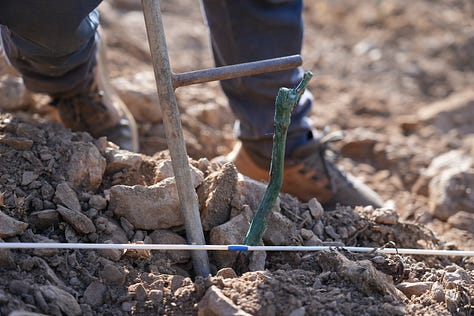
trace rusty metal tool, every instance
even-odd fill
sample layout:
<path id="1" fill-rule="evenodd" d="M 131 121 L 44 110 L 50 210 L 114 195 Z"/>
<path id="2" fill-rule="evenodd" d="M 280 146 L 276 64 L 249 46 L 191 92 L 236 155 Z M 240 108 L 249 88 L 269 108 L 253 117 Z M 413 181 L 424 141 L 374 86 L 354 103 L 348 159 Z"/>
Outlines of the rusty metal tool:
<path id="1" fill-rule="evenodd" d="M 189 164 L 176 97 L 174 90 L 179 87 L 192 84 L 218 80 L 222 80 L 274 71 L 286 70 L 298 67 L 302 64 L 301 56 L 297 55 L 254 62 L 194 71 L 175 75 L 171 70 L 159 0 L 142 0 L 142 4 L 155 77 L 159 101 L 163 117 L 163 122 L 177 187 L 181 211 L 183 215 L 188 243 L 192 245 L 205 245 L 205 240 L 200 218 L 198 199 L 197 195 L 192 184 Z M 192 258 L 195 275 L 206 277 L 210 274 L 207 252 L 203 250 L 192 250 Z"/>

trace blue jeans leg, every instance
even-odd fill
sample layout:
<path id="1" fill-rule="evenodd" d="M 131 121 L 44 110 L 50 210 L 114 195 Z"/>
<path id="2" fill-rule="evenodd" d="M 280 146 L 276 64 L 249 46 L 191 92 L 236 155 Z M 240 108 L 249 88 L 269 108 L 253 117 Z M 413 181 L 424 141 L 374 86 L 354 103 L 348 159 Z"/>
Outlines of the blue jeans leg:
<path id="1" fill-rule="evenodd" d="M 296 54 L 300 54 L 302 46 L 303 30 L 302 12 L 303 6 L 302 0 L 202 0 L 211 34 L 211 41 L 215 62 L 217 66 L 247 62 Z M 228 98 L 231 107 L 238 120 L 237 125 L 237 134 L 246 150 L 255 157 L 259 156 L 267 161 L 271 155 L 275 98 L 280 87 L 295 87 L 302 78 L 303 72 L 301 68 L 292 70 L 277 72 L 223 81 L 221 83 L 223 90 Z M 306 91 L 292 114 L 291 123 L 288 134 L 287 154 L 306 141 L 311 134 L 310 121 L 305 117 L 310 110 L 312 102 L 312 95 Z"/>
<path id="2" fill-rule="evenodd" d="M 33 91 L 55 95 L 74 92 L 81 88 L 92 77 L 92 70 L 96 62 L 95 55 L 98 39 L 97 30 L 99 22 L 96 8 L 101 1 L 97 0 L 40 0 L 1 0 L 0 5 L 0 15 L 1 37 L 6 54 L 10 62 L 23 76 L 26 86 Z"/>

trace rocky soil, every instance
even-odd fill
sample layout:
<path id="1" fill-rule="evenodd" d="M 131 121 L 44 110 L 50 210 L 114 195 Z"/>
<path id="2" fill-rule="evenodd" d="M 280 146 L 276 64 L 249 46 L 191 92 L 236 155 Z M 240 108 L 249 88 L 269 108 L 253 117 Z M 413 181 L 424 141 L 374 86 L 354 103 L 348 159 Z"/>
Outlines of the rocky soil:
<path id="1" fill-rule="evenodd" d="M 309 86 L 316 98 L 312 116 L 316 129 L 345 130 L 346 138 L 334 146 L 341 165 L 374 188 L 387 202 L 383 208 L 338 206 L 323 208 L 315 198 L 305 204 L 286 194 L 279 195 L 262 242 L 266 245 L 332 245 L 334 250 L 319 252 L 254 252 L 249 271 L 239 275 L 232 268 L 236 253 L 220 251 L 210 252 L 212 277 L 195 277 L 189 251 L 16 249 L 0 250 L 0 315 L 355 315 L 473 315 L 474 294 L 474 257 L 363 254 L 347 252 L 336 246 L 353 246 L 474 250 L 474 61 L 474 6 L 472 1 L 452 0 L 426 1 L 324 0 L 305 3 L 306 36 L 303 54 L 304 68 L 317 74 Z M 144 24 L 138 1 L 115 0 L 102 3 L 101 7 L 111 80 L 139 123 L 141 153 L 122 151 L 104 138 L 94 139 L 86 133 L 72 133 L 57 122 L 47 96 L 29 93 L 16 73 L 2 59 L 0 69 L 0 239 L 5 242 L 120 243 L 187 243 L 155 89 Z M 265 189 L 265 184 L 241 176 L 232 164 L 219 164 L 212 159 L 230 151 L 235 141 L 232 132 L 233 117 L 217 82 L 177 89 L 177 94 L 192 171 L 193 185 L 198 194 L 203 228 L 208 244 L 240 244 Z M 212 66 L 207 31 L 196 1 L 163 1 L 162 6 L 172 66 L 176 73 Z"/>

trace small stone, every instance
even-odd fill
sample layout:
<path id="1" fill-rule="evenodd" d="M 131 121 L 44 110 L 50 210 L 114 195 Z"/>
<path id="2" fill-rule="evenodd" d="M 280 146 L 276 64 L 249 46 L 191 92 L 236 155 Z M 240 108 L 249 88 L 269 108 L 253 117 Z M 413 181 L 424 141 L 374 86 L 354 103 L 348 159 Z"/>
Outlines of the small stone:
<path id="1" fill-rule="evenodd" d="M 119 261 L 123 254 L 123 250 L 121 249 L 97 249 L 98 254 L 113 261 Z M 114 244 L 114 242 L 110 240 L 106 240 L 102 242 L 105 244 Z"/>
<path id="2" fill-rule="evenodd" d="M 179 206 L 179 199 L 174 178 L 167 178 L 154 185 L 150 186 L 134 185 L 136 186 L 115 185 L 110 190 L 111 195 L 109 209 L 113 211 L 116 216 L 124 217 L 137 229 L 151 230 L 156 229 L 166 229 L 183 225 L 183 218 Z"/>
<path id="3" fill-rule="evenodd" d="M 31 171 L 25 171 L 22 176 L 21 183 L 22 186 L 26 186 L 28 185 L 37 179 L 39 176 L 40 175 L 35 172 Z"/>
<path id="4" fill-rule="evenodd" d="M 167 230 L 154 230 L 149 236 L 153 244 L 187 244 L 186 239 L 174 232 Z M 173 263 L 185 263 L 191 261 L 191 255 L 190 251 L 184 250 L 174 250 L 176 251 L 156 250 L 152 254 L 156 253 L 157 256 L 163 256 L 169 259 Z"/>
<path id="5" fill-rule="evenodd" d="M 434 282 L 431 288 L 431 295 L 432 297 L 436 302 L 443 303 L 445 299 L 445 294 L 444 289 L 441 283 L 439 282 Z"/>
<path id="6" fill-rule="evenodd" d="M 183 282 L 185 279 L 186 278 L 180 275 L 173 275 L 171 278 L 170 284 L 170 288 L 172 292 L 176 292 L 175 291 L 182 286 Z"/>
<path id="7" fill-rule="evenodd" d="M 237 181 L 237 169 L 233 163 L 225 163 L 222 169 L 212 173 L 205 178 L 203 184 L 199 186 L 197 191 L 199 199 L 201 218 L 202 226 L 205 231 L 209 231 L 214 227 L 224 223 L 229 220 L 231 207 L 230 202 L 235 194 Z"/>
<path id="8" fill-rule="evenodd" d="M 314 236 L 314 232 L 310 230 L 303 228 L 300 230 L 300 234 L 301 236 L 304 240 L 308 240 L 310 239 Z"/>
<path id="9" fill-rule="evenodd" d="M 239 173 L 237 180 L 236 197 L 240 197 L 239 198 L 241 205 L 248 205 L 252 211 L 257 209 L 265 193 L 267 186 L 266 184 L 252 179 Z M 275 200 L 275 204 L 272 209 L 272 211 L 279 211 L 280 207 L 280 201 L 279 197 Z"/>
<path id="10" fill-rule="evenodd" d="M 100 211 L 105 209 L 107 206 L 107 201 L 103 196 L 99 195 L 93 195 L 89 200 L 89 206 L 96 209 Z"/>
<path id="11" fill-rule="evenodd" d="M 65 182 L 64 182 L 57 185 L 55 194 L 54 199 L 55 202 L 64 206 L 74 211 L 79 212 L 81 211 L 81 208 L 79 200 L 75 191 Z"/>
<path id="12" fill-rule="evenodd" d="M 473 212 L 470 212 L 460 211 L 449 217 L 447 222 L 453 227 L 470 232 L 470 233 L 474 234 L 474 209 Z"/>
<path id="13" fill-rule="evenodd" d="M 38 211 L 31 213 L 28 217 L 28 222 L 34 227 L 38 229 L 46 229 L 58 223 L 59 221 L 59 212 L 53 209 L 45 209 L 47 210 Z"/>
<path id="14" fill-rule="evenodd" d="M 437 175 L 430 181 L 429 188 L 429 201 L 430 211 L 433 216 L 441 220 L 446 221 L 460 210 L 467 211 L 471 210 L 471 215 L 474 208 L 474 179 L 474 172 L 472 168 L 466 171 L 461 171 L 456 168 L 452 168 L 444 171 Z M 453 220 L 457 225 L 457 220 Z"/>
<path id="15" fill-rule="evenodd" d="M 452 264 L 447 266 L 443 269 L 447 272 L 455 272 L 458 268 L 458 266 L 454 264 Z"/>
<path id="16" fill-rule="evenodd" d="M 133 242 L 142 241 L 143 241 L 143 240 L 145 236 L 145 235 L 144 231 L 140 230 L 136 230 L 132 240 Z"/>
<path id="17" fill-rule="evenodd" d="M 41 197 L 45 200 L 52 200 L 54 196 L 55 192 L 54 188 L 48 183 L 46 182 L 42 184 L 41 191 Z"/>
<path id="18" fill-rule="evenodd" d="M 79 241 L 79 237 L 76 231 L 69 225 L 67 225 L 64 234 L 65 238 L 68 243 L 76 243 Z"/>
<path id="19" fill-rule="evenodd" d="M 372 215 L 373 217 L 375 222 L 380 224 L 393 225 L 397 223 L 398 221 L 399 216 L 398 215 L 394 210 L 385 208 L 380 208 L 373 211 Z"/>
<path id="20" fill-rule="evenodd" d="M 210 233 L 210 244 L 222 244 L 226 245 L 233 244 L 241 244 L 244 239 L 250 224 L 252 214 L 250 209 L 246 209 L 241 213 L 227 222 L 212 229 Z M 219 268 L 232 266 L 237 256 L 237 252 L 227 251 L 217 251 L 213 253 L 214 260 Z"/>
<path id="21" fill-rule="evenodd" d="M 374 257 L 370 260 L 373 262 L 377 264 L 381 264 L 385 263 L 386 260 L 384 256 L 378 255 Z"/>
<path id="22" fill-rule="evenodd" d="M 8 288 L 11 293 L 17 295 L 19 295 L 24 294 L 29 292 L 31 288 L 31 285 L 29 281 L 25 280 L 12 280 L 9 284 Z"/>
<path id="23" fill-rule="evenodd" d="M 106 173 L 111 174 L 119 171 L 123 169 L 134 170 L 138 170 L 142 162 L 142 157 L 139 153 L 135 153 L 125 150 L 116 149 L 108 147 L 106 150 L 105 155 L 107 164 L 106 169 Z"/>
<path id="24" fill-rule="evenodd" d="M 270 291 L 266 291 L 264 294 L 265 299 L 267 299 L 269 301 L 273 301 L 275 297 L 275 296 L 274 292 Z"/>
<path id="25" fill-rule="evenodd" d="M 114 286 L 120 286 L 124 284 L 126 277 L 128 273 L 124 268 L 115 266 L 115 265 L 108 263 L 106 263 L 99 273 L 100 276 L 104 282 L 106 284 Z"/>
<path id="26" fill-rule="evenodd" d="M 24 137 L 32 140 L 36 143 L 43 144 L 46 144 L 45 131 L 31 124 L 25 123 L 19 123 L 17 126 L 16 130 L 16 134 L 21 137 Z M 34 154 L 34 160 L 38 162 L 39 162 L 38 157 L 37 159 L 36 154 Z"/>
<path id="27" fill-rule="evenodd" d="M 15 261 L 14 256 L 10 249 L 0 249 L 0 269 L 7 269 L 15 267 Z M 2 242 L 1 239 L 0 242 Z"/>
<path id="28" fill-rule="evenodd" d="M 324 229 L 325 233 L 335 241 L 336 241 L 340 240 L 340 236 L 337 234 L 332 226 L 328 225 L 329 226 L 325 226 Z"/>
<path id="29" fill-rule="evenodd" d="M 227 267 L 228 268 L 223 268 L 219 270 L 216 274 L 216 277 L 221 277 L 225 279 L 229 279 L 236 278 L 237 276 L 236 272 L 231 268 Z"/>
<path id="30" fill-rule="evenodd" d="M 40 287 L 41 292 L 49 304 L 50 305 L 57 306 L 64 314 L 69 315 L 81 315 L 82 313 L 80 306 L 76 300 L 72 295 L 56 286 L 50 285 L 46 285 Z"/>
<path id="31" fill-rule="evenodd" d="M 31 149 L 34 143 L 31 139 L 28 139 L 20 137 L 14 137 L 16 138 L 6 136 L 4 135 L 0 135 L 0 144 L 2 144 L 18 150 L 26 150 Z"/>
<path id="32" fill-rule="evenodd" d="M 42 274 L 47 280 L 55 285 L 63 288 L 65 285 L 63 281 L 57 276 L 55 272 L 44 259 L 38 257 L 37 259 L 36 257 L 34 264 L 38 266 L 42 270 Z M 53 251 L 57 251 L 57 249 L 51 249 L 53 250 L 46 249 L 44 250 Z"/>
<path id="33" fill-rule="evenodd" d="M 135 299 L 140 302 L 142 302 L 146 300 L 147 294 L 146 290 L 142 283 L 140 283 L 136 286 L 135 291 Z"/>
<path id="34" fill-rule="evenodd" d="M 296 224 L 288 218 L 279 212 L 272 212 L 268 217 L 266 229 L 262 238 L 265 245 L 284 245 L 288 243 L 293 237 L 297 236 Z"/>
<path id="35" fill-rule="evenodd" d="M 99 234 L 99 242 L 106 242 L 108 239 L 108 242 L 121 244 L 128 243 L 129 240 L 126 234 L 119 224 L 115 220 L 111 218 L 105 217 L 99 216 L 101 217 L 96 218 L 94 222 L 96 226 L 97 230 Z"/>
<path id="36" fill-rule="evenodd" d="M 468 273 L 464 270 L 460 268 L 459 268 L 452 272 L 448 271 L 446 271 L 445 275 L 444 273 L 443 282 L 447 283 L 448 282 L 461 282 L 463 281 L 469 283 L 471 282 L 471 279 Z"/>
<path id="37" fill-rule="evenodd" d="M 315 198 L 313 198 L 308 201 L 308 205 L 311 215 L 315 220 L 319 220 L 323 215 L 324 214 L 324 210 L 322 206 L 319 201 Z"/>
<path id="38" fill-rule="evenodd" d="M 466 155 L 466 153 L 461 150 L 452 150 L 447 152 L 433 158 L 430 164 L 426 170 L 424 170 L 423 175 L 430 180 L 437 175 L 438 175 L 445 171 L 455 169 L 459 171 L 467 171 L 473 166 L 474 160 L 472 156 Z"/>
<path id="39" fill-rule="evenodd" d="M 137 304 L 137 302 L 135 301 L 124 301 L 126 302 L 122 302 L 121 309 L 122 311 L 127 312 L 132 312 L 135 307 Z"/>
<path id="40" fill-rule="evenodd" d="M 163 298 L 163 291 L 154 289 L 149 291 L 148 296 L 149 299 L 156 304 L 161 302 Z"/>
<path id="41" fill-rule="evenodd" d="M 56 208 L 56 204 L 48 200 L 43 200 L 43 206 L 45 210 L 48 209 L 54 209 Z"/>
<path id="42" fill-rule="evenodd" d="M 431 290 L 431 288 L 433 284 L 433 282 L 405 282 L 397 285 L 396 287 L 402 292 L 409 298 L 412 296 L 420 296 L 425 293 Z"/>
<path id="43" fill-rule="evenodd" d="M 82 316 L 93 316 L 94 314 L 91 306 L 87 304 L 80 304 L 80 305 L 82 312 Z"/>
<path id="44" fill-rule="evenodd" d="M 96 281 L 94 281 L 87 287 L 83 295 L 84 301 L 86 303 L 93 306 L 99 306 L 103 304 L 104 302 L 104 297 L 107 290 L 106 286 L 100 282 Z"/>
<path id="45" fill-rule="evenodd" d="M 305 241 L 304 241 L 303 245 L 306 246 L 322 246 L 323 244 L 323 243 L 318 237 L 314 235 L 314 236 L 309 239 Z"/>
<path id="46" fill-rule="evenodd" d="M 324 233 L 324 225 L 321 220 L 318 220 L 313 227 L 312 230 L 314 233 L 318 238 L 322 238 Z"/>
<path id="47" fill-rule="evenodd" d="M 87 234 L 96 232 L 96 228 L 93 222 L 85 215 L 81 212 L 75 211 L 65 207 L 58 205 L 57 211 L 61 214 L 62 218 L 74 228 L 78 233 L 83 234 Z"/>
<path id="48" fill-rule="evenodd" d="M 151 257 L 151 253 L 150 249 L 147 249 L 144 248 L 140 249 L 126 249 L 125 254 L 128 257 L 136 259 L 147 259 Z M 144 242 L 142 241 L 137 241 L 133 243 L 136 244 L 142 244 L 143 246 Z"/>
<path id="49" fill-rule="evenodd" d="M 44 205 L 42 200 L 39 198 L 33 198 L 31 202 L 31 207 L 36 211 L 40 211 L 44 209 Z"/>
<path id="50" fill-rule="evenodd" d="M 74 189 L 84 189 L 88 191 L 95 192 L 102 182 L 102 178 L 104 174 L 106 166 L 106 159 L 101 154 L 98 149 L 93 143 L 87 142 L 73 142 L 71 147 L 72 153 L 68 160 L 63 162 L 64 164 L 64 169 L 66 172 L 67 180 Z"/>
<path id="51" fill-rule="evenodd" d="M 51 153 L 47 152 L 40 152 L 40 159 L 43 161 L 48 161 L 54 158 L 54 157 Z"/>
<path id="52" fill-rule="evenodd" d="M 166 229 L 183 225 L 183 216 L 180 209 L 178 194 L 174 177 L 170 177 L 150 186 L 136 185 L 132 186 L 120 185 L 113 186 L 110 190 L 110 199 L 109 210 L 114 212 L 115 215 L 124 217 L 137 229 L 149 230 L 160 229 Z M 191 168 L 192 186 L 197 187 L 202 183 L 204 176 L 202 172 L 195 168 Z"/>
<path id="53" fill-rule="evenodd" d="M 37 180 L 32 182 L 28 185 L 29 190 L 30 189 L 39 189 L 42 185 L 41 181 Z"/>
<path id="54" fill-rule="evenodd" d="M 125 217 L 120 217 L 120 224 L 122 228 L 125 232 L 127 235 L 131 237 L 133 234 L 134 227 L 133 226 Z"/>
<path id="55" fill-rule="evenodd" d="M 86 216 L 92 219 L 97 217 L 99 213 L 99 211 L 98 210 L 94 208 L 89 208 L 91 209 L 88 209 L 85 213 Z"/>
<path id="56" fill-rule="evenodd" d="M 5 238 L 12 237 L 17 235 L 21 235 L 27 229 L 28 225 L 28 224 L 17 220 L 12 217 L 11 217 L 0 211 L 0 238 Z"/>
<path id="57" fill-rule="evenodd" d="M 247 313 L 234 304 L 232 300 L 225 296 L 219 288 L 213 285 L 206 291 L 206 293 L 199 303 L 197 305 L 198 312 L 198 316 L 215 315 L 228 315 L 251 316 Z"/>
<path id="58" fill-rule="evenodd" d="M 302 307 L 296 309 L 292 311 L 289 315 L 290 316 L 305 316 L 306 314 L 306 309 L 303 305 Z"/>

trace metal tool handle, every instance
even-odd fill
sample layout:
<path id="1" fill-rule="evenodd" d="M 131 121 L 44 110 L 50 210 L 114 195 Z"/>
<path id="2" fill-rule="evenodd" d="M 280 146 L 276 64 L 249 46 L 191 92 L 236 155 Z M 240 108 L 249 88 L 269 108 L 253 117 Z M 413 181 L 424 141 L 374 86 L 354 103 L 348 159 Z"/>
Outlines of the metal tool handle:
<path id="1" fill-rule="evenodd" d="M 172 77 L 162 19 L 159 0 L 142 0 L 143 9 L 155 76 L 157 90 L 162 111 L 167 142 L 170 153 L 180 204 L 182 214 L 183 214 L 186 233 L 188 243 L 194 245 L 205 245 L 205 241 L 200 218 L 198 198 L 191 180 L 190 168 L 183 135 L 179 112 L 172 82 Z M 196 275 L 206 277 L 210 275 L 209 262 L 206 250 L 195 250 L 191 252 L 194 268 Z"/>
<path id="2" fill-rule="evenodd" d="M 174 88 L 200 83 L 219 80 L 223 80 L 259 74 L 278 71 L 293 69 L 301 65 L 302 65 L 302 59 L 300 55 L 291 55 L 293 56 L 288 56 L 264 60 L 219 67 L 194 71 L 178 74 L 173 74 L 173 84 Z"/>

